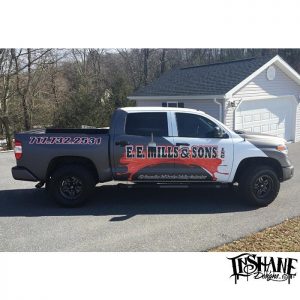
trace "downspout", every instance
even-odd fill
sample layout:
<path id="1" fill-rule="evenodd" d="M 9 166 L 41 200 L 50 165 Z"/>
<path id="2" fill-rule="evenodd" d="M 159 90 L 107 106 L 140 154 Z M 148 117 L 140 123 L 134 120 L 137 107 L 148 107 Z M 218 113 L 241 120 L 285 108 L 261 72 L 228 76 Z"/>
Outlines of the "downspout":
<path id="1" fill-rule="evenodd" d="M 236 112 L 242 102 L 243 98 L 241 98 L 237 100 L 238 102 L 237 106 L 236 104 L 232 107 L 234 107 L 233 116 L 233 130 L 236 130 Z"/>
<path id="2" fill-rule="evenodd" d="M 222 122 L 223 122 L 222 113 L 222 103 L 218 102 L 216 97 L 214 100 L 214 103 L 218 105 L 219 107 L 219 121 Z"/>

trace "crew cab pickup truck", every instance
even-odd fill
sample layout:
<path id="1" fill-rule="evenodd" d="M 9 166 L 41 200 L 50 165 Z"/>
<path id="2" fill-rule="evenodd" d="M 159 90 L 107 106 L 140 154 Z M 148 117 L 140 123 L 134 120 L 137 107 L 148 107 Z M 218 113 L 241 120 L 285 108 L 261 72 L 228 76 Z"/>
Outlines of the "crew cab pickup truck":
<path id="1" fill-rule="evenodd" d="M 268 135 L 232 131 L 219 121 L 201 111 L 179 108 L 145 107 L 118 108 L 113 114 L 110 128 L 90 129 L 54 129 L 36 130 L 15 134 L 15 154 L 17 165 L 11 169 L 14 179 L 40 182 L 36 186 L 41 187 L 45 184 L 48 191 L 56 201 L 65 206 L 76 206 L 86 201 L 96 184 L 113 180 L 152 184 L 193 185 L 217 187 L 224 186 L 235 186 L 242 195 L 241 199 L 259 206 L 266 206 L 276 198 L 280 188 L 280 183 L 292 177 L 294 169 L 288 158 L 288 151 L 284 139 Z"/>

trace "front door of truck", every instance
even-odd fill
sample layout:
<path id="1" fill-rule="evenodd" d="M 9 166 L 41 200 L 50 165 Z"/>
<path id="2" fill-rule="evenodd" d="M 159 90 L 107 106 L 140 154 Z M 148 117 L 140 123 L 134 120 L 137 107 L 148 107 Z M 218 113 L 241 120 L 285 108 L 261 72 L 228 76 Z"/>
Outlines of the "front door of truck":
<path id="1" fill-rule="evenodd" d="M 173 143 L 172 130 L 168 116 L 171 112 L 161 112 L 157 111 L 149 112 L 137 112 L 133 111 L 127 113 L 124 129 L 124 132 L 114 136 L 114 153 L 113 171 L 115 180 L 142 181 L 166 181 L 170 180 L 170 174 L 172 174 L 174 168 L 173 149 Z"/>
<path id="2" fill-rule="evenodd" d="M 228 182 L 233 162 L 233 143 L 228 133 L 210 119 L 202 115 L 189 113 L 177 112 L 173 112 L 172 117 L 174 132 L 174 145 L 179 148 L 179 154 L 175 159 L 175 163 L 174 167 L 180 181 L 189 181 Z"/>

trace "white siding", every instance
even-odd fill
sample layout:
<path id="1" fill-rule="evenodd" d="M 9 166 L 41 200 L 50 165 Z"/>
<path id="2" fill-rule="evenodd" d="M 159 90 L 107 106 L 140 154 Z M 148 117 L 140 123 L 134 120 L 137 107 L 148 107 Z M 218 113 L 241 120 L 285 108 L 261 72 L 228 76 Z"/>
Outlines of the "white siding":
<path id="1" fill-rule="evenodd" d="M 245 86 L 235 93 L 234 98 L 248 97 L 252 97 L 254 98 L 259 97 L 278 96 L 293 95 L 297 95 L 297 100 L 300 93 L 300 86 L 296 82 L 291 79 L 278 67 L 273 64 L 276 70 L 276 75 L 275 79 L 271 81 L 267 79 L 266 70 L 261 73 Z"/>
<path id="2" fill-rule="evenodd" d="M 276 75 L 275 79 L 271 81 L 267 79 L 266 70 L 261 73 L 257 76 L 250 82 L 234 94 L 232 99 L 236 102 L 236 106 L 242 98 L 252 99 L 250 98 L 256 99 L 265 97 L 294 95 L 299 103 L 300 86 L 296 82 L 291 79 L 277 66 L 273 64 L 276 70 Z M 233 129 L 234 127 L 234 112 L 235 108 L 230 107 L 228 101 L 225 110 L 225 124 L 229 127 Z M 296 136 L 295 140 L 300 142 L 300 107 L 298 103 L 296 111 Z"/>
<path id="3" fill-rule="evenodd" d="M 219 106 L 211 100 L 177 100 L 175 101 L 182 102 L 183 102 L 185 108 L 190 108 L 200 110 L 212 116 L 217 119 L 219 119 Z M 140 100 L 136 100 L 136 105 L 139 106 L 149 106 L 151 107 L 156 106 L 161 107 L 163 102 L 173 102 L 176 100 Z M 222 103 L 219 99 L 218 102 Z M 222 110 L 223 112 L 223 108 L 221 108 Z"/>

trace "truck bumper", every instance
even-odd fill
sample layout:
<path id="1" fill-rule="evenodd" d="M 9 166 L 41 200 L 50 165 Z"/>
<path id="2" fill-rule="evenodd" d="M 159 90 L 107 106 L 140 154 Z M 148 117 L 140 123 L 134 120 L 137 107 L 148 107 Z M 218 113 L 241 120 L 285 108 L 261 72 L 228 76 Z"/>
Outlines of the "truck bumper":
<path id="1" fill-rule="evenodd" d="M 294 168 L 293 166 L 290 166 L 286 167 L 282 167 L 283 176 L 282 181 L 284 181 L 288 180 L 292 178 L 294 174 Z"/>
<path id="2" fill-rule="evenodd" d="M 23 167 L 20 167 L 16 166 L 14 167 L 13 167 L 11 171 L 12 171 L 12 175 L 15 180 L 30 181 L 39 181 L 34 174 L 32 174 L 27 168 Z"/>

